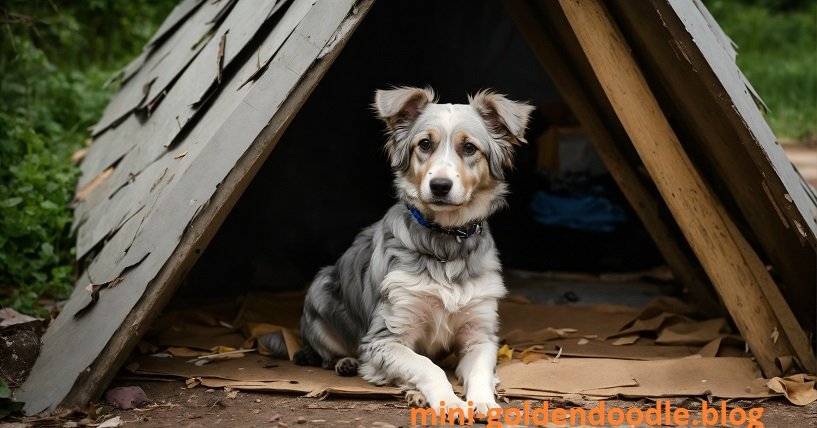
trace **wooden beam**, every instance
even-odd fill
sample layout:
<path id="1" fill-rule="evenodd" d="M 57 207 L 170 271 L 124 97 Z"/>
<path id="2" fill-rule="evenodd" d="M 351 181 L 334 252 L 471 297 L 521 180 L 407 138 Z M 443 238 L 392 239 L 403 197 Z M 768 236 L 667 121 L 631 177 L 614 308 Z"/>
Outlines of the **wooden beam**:
<path id="1" fill-rule="evenodd" d="M 690 160 L 660 107 L 626 42 L 603 4 L 598 0 L 558 0 L 605 92 L 646 168 L 704 268 L 766 376 L 780 375 L 775 359 L 785 356 L 796 356 L 804 370 L 811 371 L 817 370 L 817 364 L 805 334 L 798 324 L 782 323 L 769 301 L 780 301 L 783 297 L 768 299 L 769 295 L 779 294 L 777 287 L 760 259 L 740 232 Z"/>
<path id="2" fill-rule="evenodd" d="M 348 40 L 373 5 L 374 0 L 359 0 L 355 5 L 355 12 L 346 17 L 325 49 L 306 72 L 263 130 L 253 141 L 245 154 L 229 173 L 210 200 L 191 222 L 173 254 L 137 304 L 128 315 L 108 344 L 87 371 L 87 375 L 79 379 L 61 404 L 62 408 L 79 408 L 102 394 L 144 334 L 172 297 L 189 271 L 196 262 L 275 147 L 288 126 L 338 56 Z"/>
<path id="3" fill-rule="evenodd" d="M 698 1 L 648 0 L 633 2 L 606 2 L 609 11 L 627 40 L 648 80 L 660 83 L 651 87 L 687 151 L 706 158 L 696 165 L 721 198 L 728 198 L 725 206 L 735 222 L 764 261 L 771 264 L 780 289 L 799 322 L 810 336 L 816 331 L 817 311 L 817 251 L 813 243 L 804 239 L 800 232 L 808 231 L 807 222 L 795 211 L 801 206 L 813 206 L 803 212 L 817 212 L 817 202 L 799 200 L 797 194 L 802 194 L 799 177 L 787 178 L 792 170 L 789 162 L 779 162 L 785 155 L 758 112 L 738 67 L 720 47 L 717 36 L 703 15 L 705 11 Z"/>
<path id="4" fill-rule="evenodd" d="M 578 120 L 599 156 L 634 210 L 659 250 L 662 256 L 681 284 L 686 287 L 704 314 L 715 315 L 722 313 L 721 306 L 708 280 L 697 261 L 679 242 L 682 237 L 660 214 L 664 208 L 658 199 L 642 181 L 636 171 L 616 144 L 616 140 L 602 118 L 603 114 L 593 103 L 592 96 L 581 82 L 567 53 L 563 52 L 564 43 L 555 42 L 553 37 L 546 29 L 552 27 L 553 19 L 546 23 L 537 19 L 539 15 L 529 2 L 506 0 L 504 4 L 537 58 Z"/>

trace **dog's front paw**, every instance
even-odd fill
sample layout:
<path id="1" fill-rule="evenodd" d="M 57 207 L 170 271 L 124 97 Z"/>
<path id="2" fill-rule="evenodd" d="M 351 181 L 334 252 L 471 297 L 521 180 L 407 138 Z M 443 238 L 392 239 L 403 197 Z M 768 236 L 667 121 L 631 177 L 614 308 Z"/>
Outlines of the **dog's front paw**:
<path id="1" fill-rule="evenodd" d="M 490 410 L 502 407 L 492 399 L 491 399 L 487 401 L 479 401 L 475 402 L 469 400 L 474 410 L 473 413 L 476 422 L 482 422 L 486 421 Z"/>
<path id="2" fill-rule="evenodd" d="M 428 406 L 428 402 L 426 398 L 420 391 L 416 390 L 410 390 L 406 392 L 405 397 L 407 402 L 414 407 L 423 408 Z"/>
<path id="3" fill-rule="evenodd" d="M 428 394 L 429 399 L 428 404 L 442 420 L 445 420 L 452 424 L 461 423 L 467 423 L 469 416 L 469 407 L 467 403 L 451 391 L 440 394 Z M 455 409 L 459 409 L 462 412 L 452 411 Z M 465 419 L 460 422 L 460 415 Z"/>

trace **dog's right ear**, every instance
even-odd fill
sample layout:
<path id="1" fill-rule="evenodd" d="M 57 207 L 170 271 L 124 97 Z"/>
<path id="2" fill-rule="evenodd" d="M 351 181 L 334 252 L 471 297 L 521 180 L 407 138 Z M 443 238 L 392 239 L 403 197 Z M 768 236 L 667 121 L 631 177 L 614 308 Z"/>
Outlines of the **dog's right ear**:
<path id="1" fill-rule="evenodd" d="M 405 171 L 409 166 L 411 147 L 406 135 L 407 132 L 428 104 L 435 102 L 435 95 L 432 88 L 396 87 L 389 90 L 376 90 L 373 107 L 378 117 L 386 123 L 389 137 L 385 147 L 391 162 L 392 168 L 398 171 Z"/>
<path id="2" fill-rule="evenodd" d="M 401 130 L 409 127 L 417 118 L 422 112 L 426 105 L 435 101 L 435 96 L 434 91 L 429 87 L 425 88 L 403 87 L 397 87 L 387 90 L 377 90 L 375 94 L 375 100 L 372 106 L 376 112 L 378 117 L 385 122 L 388 127 L 389 132 L 393 135 Z"/>

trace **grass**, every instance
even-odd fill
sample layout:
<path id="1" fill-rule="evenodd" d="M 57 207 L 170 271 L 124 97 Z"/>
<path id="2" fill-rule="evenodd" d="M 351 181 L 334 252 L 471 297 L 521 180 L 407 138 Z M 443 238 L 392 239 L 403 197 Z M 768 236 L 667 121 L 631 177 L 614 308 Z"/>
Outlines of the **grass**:
<path id="1" fill-rule="evenodd" d="M 817 2 L 776 2 L 777 9 L 773 9 L 763 2 L 741 2 L 721 0 L 706 1 L 708 7 L 725 31 L 739 47 L 737 63 L 769 108 L 767 119 L 772 129 L 781 141 L 795 142 L 806 141 L 813 143 L 817 142 Z"/>
<path id="2" fill-rule="evenodd" d="M 0 305 L 12 307 L 22 312 L 47 315 L 49 303 L 67 296 L 74 283 L 74 237 L 69 234 L 72 218 L 70 204 L 79 172 L 69 159 L 89 137 L 86 129 L 98 119 L 115 88 L 102 89 L 104 81 L 136 55 L 161 21 L 175 4 L 175 0 L 148 1 L 91 0 L 70 2 L 51 0 L 9 0 L 0 3 L 0 102 Z"/>

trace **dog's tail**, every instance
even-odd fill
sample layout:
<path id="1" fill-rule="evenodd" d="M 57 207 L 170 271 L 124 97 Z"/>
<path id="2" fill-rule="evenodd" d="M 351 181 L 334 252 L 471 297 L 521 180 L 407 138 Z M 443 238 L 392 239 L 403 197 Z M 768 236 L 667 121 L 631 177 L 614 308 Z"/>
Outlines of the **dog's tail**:
<path id="1" fill-rule="evenodd" d="M 269 333 L 259 336 L 257 340 L 259 353 L 264 354 L 281 359 L 289 359 L 289 356 L 286 343 L 281 332 L 277 332 Z"/>

